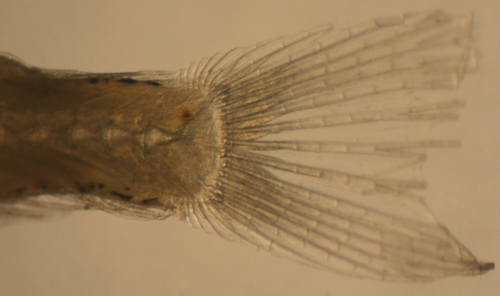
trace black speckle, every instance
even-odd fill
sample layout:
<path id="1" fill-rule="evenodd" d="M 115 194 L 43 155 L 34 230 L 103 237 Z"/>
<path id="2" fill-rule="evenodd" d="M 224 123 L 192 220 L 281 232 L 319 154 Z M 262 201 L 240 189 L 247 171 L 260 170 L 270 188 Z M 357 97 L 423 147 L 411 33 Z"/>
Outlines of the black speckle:
<path id="1" fill-rule="evenodd" d="M 106 185 L 102 183 L 98 183 L 97 186 L 98 189 L 103 189 L 105 186 Z"/>
<path id="2" fill-rule="evenodd" d="M 17 193 L 19 193 L 19 194 L 23 192 L 24 190 L 24 189 L 20 187 L 16 189 Z"/>
<path id="3" fill-rule="evenodd" d="M 161 84 L 157 82 L 153 81 L 145 81 L 146 84 L 157 86 L 160 86 Z"/>
<path id="4" fill-rule="evenodd" d="M 130 78 L 124 78 L 120 79 L 117 81 L 129 84 L 133 84 L 138 83 L 138 81 Z"/>
<path id="5" fill-rule="evenodd" d="M 111 191 L 110 194 L 116 196 L 125 200 L 131 200 L 133 197 L 134 196 L 122 194 L 115 191 Z"/>
<path id="6" fill-rule="evenodd" d="M 75 184 L 77 188 L 78 191 L 83 194 L 86 193 L 87 189 L 78 182 L 75 182 Z"/>
<path id="7" fill-rule="evenodd" d="M 96 187 L 94 184 L 91 184 L 87 187 L 92 191 L 94 191 Z"/>
<path id="8" fill-rule="evenodd" d="M 150 199 L 145 199 L 141 201 L 143 204 L 148 204 L 154 202 L 158 200 L 158 198 L 148 198 Z"/>
<path id="9" fill-rule="evenodd" d="M 46 184 L 42 184 L 41 187 L 41 189 L 47 189 L 48 187 L 48 185 Z"/>
<path id="10" fill-rule="evenodd" d="M 130 187 L 126 186 L 125 189 L 127 191 L 131 190 L 130 189 Z"/>
<path id="11" fill-rule="evenodd" d="M 92 84 L 97 84 L 99 82 L 99 78 L 93 77 L 92 76 L 89 80 L 89 83 Z"/>

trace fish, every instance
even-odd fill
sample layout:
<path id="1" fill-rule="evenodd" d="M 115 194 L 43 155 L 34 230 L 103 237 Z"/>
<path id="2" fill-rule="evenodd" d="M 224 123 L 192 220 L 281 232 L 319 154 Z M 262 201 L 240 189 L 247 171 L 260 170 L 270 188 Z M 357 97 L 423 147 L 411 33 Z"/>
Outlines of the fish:
<path id="1" fill-rule="evenodd" d="M 447 96 L 476 65 L 472 41 L 473 14 L 451 15 L 440 10 L 376 19 L 342 31 L 327 25 L 288 37 L 279 37 L 248 47 L 237 48 L 202 59 L 179 71 L 147 71 L 124 73 L 89 73 L 76 71 L 44 69 L 29 65 L 7 52 L 0 56 L 0 225 L 64 217 L 74 211 L 97 210 L 135 219 L 162 220 L 172 216 L 206 232 L 318 268 L 348 276 L 398 282 L 430 281 L 454 275 L 479 275 L 494 269 L 494 263 L 480 261 L 433 216 L 421 194 L 427 185 L 420 173 L 428 150 L 460 147 L 459 140 L 433 137 L 428 130 L 438 124 L 456 120 L 465 102 Z"/>

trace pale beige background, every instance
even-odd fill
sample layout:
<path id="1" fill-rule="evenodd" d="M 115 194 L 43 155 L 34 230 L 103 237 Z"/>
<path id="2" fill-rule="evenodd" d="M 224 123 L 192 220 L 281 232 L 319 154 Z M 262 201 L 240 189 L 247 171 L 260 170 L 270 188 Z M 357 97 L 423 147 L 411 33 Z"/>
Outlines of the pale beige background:
<path id="1" fill-rule="evenodd" d="M 500 0 L 457 1 L 453 0 L 347 1 L 321 0 L 183 1 L 122 1 L 114 0 L 70 1 L 0 0 L 0 50 L 14 53 L 29 63 L 44 67 L 77 69 L 89 71 L 176 70 L 203 56 L 243 45 L 250 45 L 273 36 L 290 34 L 322 24 L 333 23 L 340 27 L 353 25 L 376 16 L 392 16 L 406 11 L 442 9 L 452 12 L 476 12 L 476 43 L 480 56 L 480 69 L 468 76 L 457 94 L 469 100 L 460 122 L 452 126 L 463 138 L 463 149 L 433 152 L 423 171 L 430 184 L 427 196 L 429 205 L 439 220 L 481 259 L 500 262 L 500 37 Z M 430 284 L 394 284 L 348 278 L 316 270 L 207 235 L 173 219 L 161 222 L 138 222 L 100 213 L 77 213 L 66 219 L 53 222 L 20 224 L 0 229 L 0 295 L 356 295 L 498 295 L 500 288 L 500 270 L 480 277 L 446 279 Z"/>

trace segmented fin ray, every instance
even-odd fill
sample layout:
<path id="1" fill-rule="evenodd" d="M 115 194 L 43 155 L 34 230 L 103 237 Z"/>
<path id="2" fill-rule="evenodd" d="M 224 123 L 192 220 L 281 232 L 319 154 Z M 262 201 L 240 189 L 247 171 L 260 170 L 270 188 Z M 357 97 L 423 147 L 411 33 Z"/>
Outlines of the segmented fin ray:
<path id="1" fill-rule="evenodd" d="M 425 159 L 425 150 L 430 148 L 458 146 L 458 141 L 408 137 L 405 141 L 386 139 L 376 143 L 364 140 L 362 134 L 354 141 L 335 141 L 335 135 L 348 126 L 358 126 L 360 130 L 376 123 L 399 122 L 411 125 L 415 122 L 439 122 L 455 119 L 463 101 L 438 99 L 434 101 L 419 100 L 410 94 L 410 99 L 403 99 L 405 93 L 428 89 L 432 90 L 456 88 L 466 69 L 470 56 L 470 16 L 457 17 L 438 12 L 432 12 L 374 21 L 349 30 L 336 31 L 329 25 L 295 36 L 274 39 L 252 47 L 236 49 L 224 55 L 216 55 L 193 64 L 186 70 L 178 73 L 177 85 L 197 88 L 212 96 L 219 106 L 225 129 L 222 169 L 212 196 L 193 201 L 182 216 L 194 225 L 233 240 L 245 242 L 257 248 L 336 272 L 357 276 L 398 281 L 426 281 L 450 275 L 470 275 L 483 273 L 486 265 L 481 263 L 442 226 L 433 218 L 424 202 L 413 190 L 425 188 L 425 182 L 418 179 L 406 179 L 397 173 L 408 167 L 419 169 Z M 313 152 L 327 158 L 329 153 L 362 154 L 378 161 L 388 158 L 408 159 L 401 166 L 394 168 L 388 178 L 369 171 L 357 174 L 300 163 L 286 157 L 286 151 L 296 152 L 295 157 L 307 157 L 305 152 Z M 343 188 L 315 190 L 315 181 L 302 176 L 321 180 L 321 186 L 342 183 Z M 308 142 L 293 132 L 320 132 L 322 136 Z M 417 217 L 406 216 L 412 210 Z M 394 203 L 392 208 L 379 205 Z"/>

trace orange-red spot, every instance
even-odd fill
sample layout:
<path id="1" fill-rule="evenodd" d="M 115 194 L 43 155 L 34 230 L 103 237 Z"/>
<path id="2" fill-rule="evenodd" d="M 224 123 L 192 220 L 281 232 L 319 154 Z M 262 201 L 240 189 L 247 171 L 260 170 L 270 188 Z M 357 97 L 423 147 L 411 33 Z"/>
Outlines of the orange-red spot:
<path id="1" fill-rule="evenodd" d="M 191 112 L 187 109 L 183 109 L 181 112 L 180 119 L 181 119 L 181 123 L 184 125 L 188 123 L 192 120 L 193 116 Z"/>

